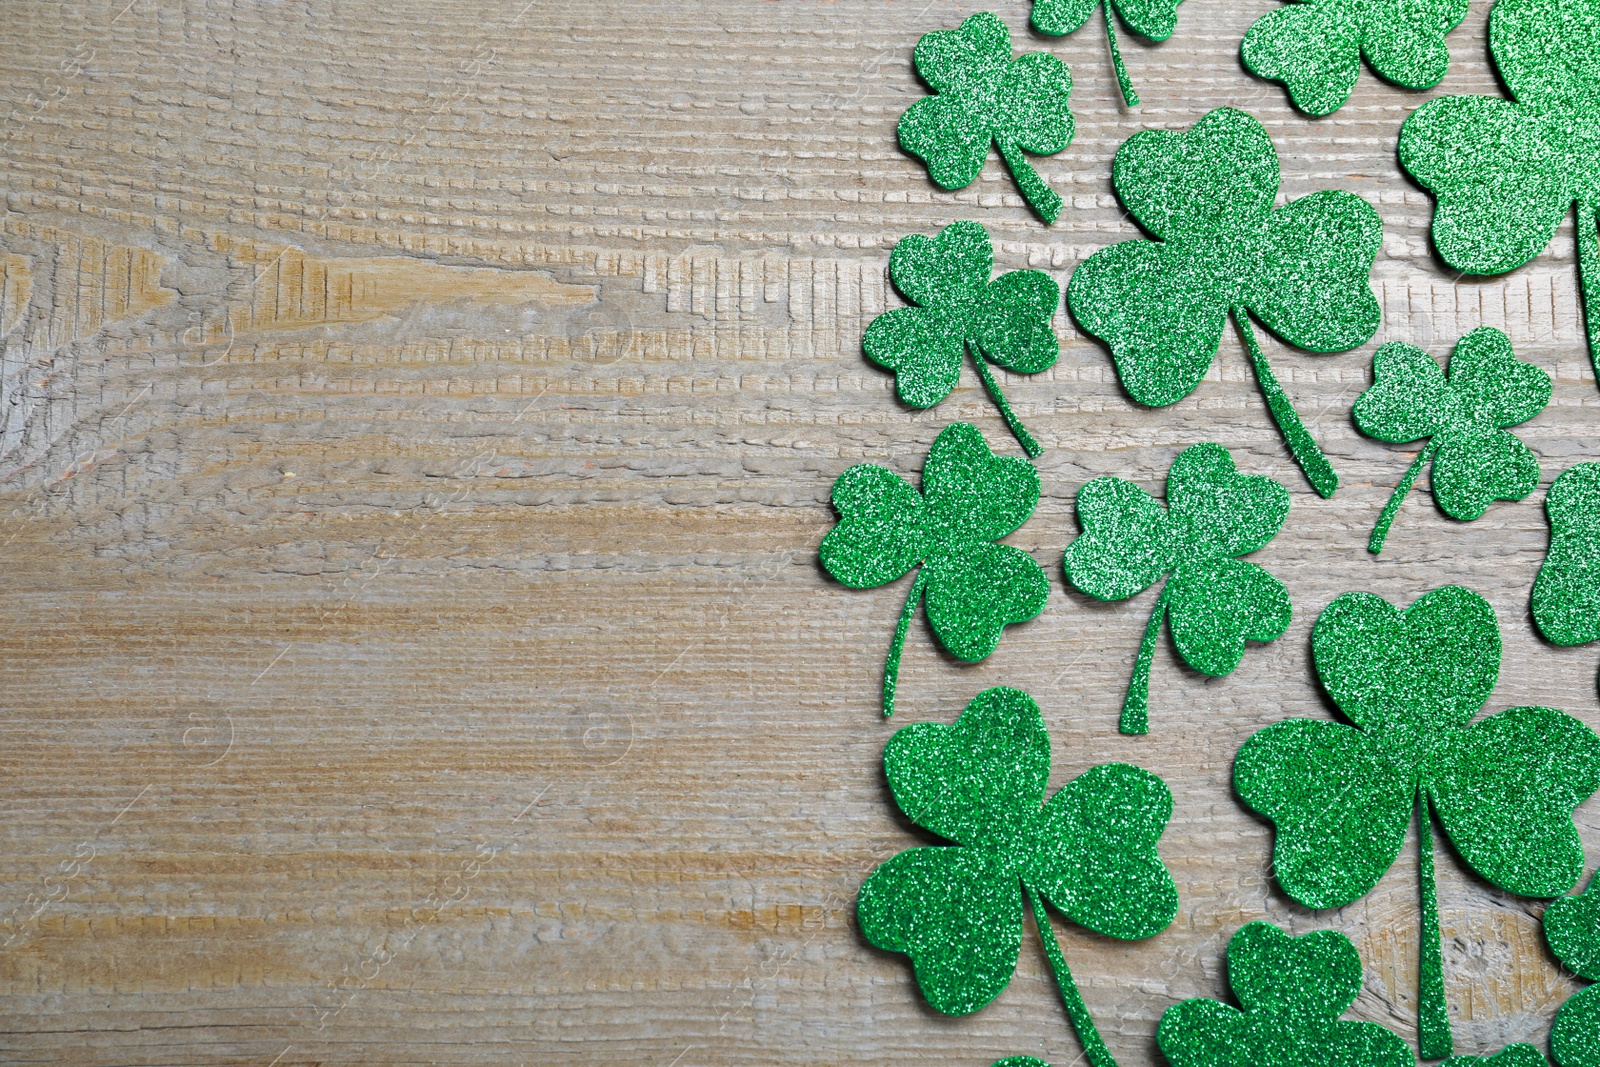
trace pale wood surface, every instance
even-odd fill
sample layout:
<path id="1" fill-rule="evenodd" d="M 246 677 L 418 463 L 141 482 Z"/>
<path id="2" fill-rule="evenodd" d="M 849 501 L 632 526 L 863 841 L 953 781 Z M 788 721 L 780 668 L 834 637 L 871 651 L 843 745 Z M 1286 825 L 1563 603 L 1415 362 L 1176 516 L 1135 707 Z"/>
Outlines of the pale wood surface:
<path id="1" fill-rule="evenodd" d="M 907 647 L 897 721 L 948 720 L 983 686 L 1016 684 L 1038 697 L 1054 734 L 1055 784 L 1111 758 L 1142 763 L 1171 784 L 1177 811 L 1163 845 L 1183 900 L 1169 932 L 1129 946 L 1058 928 L 1086 999 L 1124 1067 L 1156 1063 L 1155 1021 L 1178 998 L 1219 994 L 1226 938 L 1252 918 L 1352 934 L 1369 970 L 1357 1013 L 1412 1036 L 1417 908 L 1412 849 L 1370 897 L 1337 913 L 1306 913 L 1268 882 L 1269 830 L 1231 797 L 1230 760 L 1246 736 L 1288 714 L 1328 714 L 1308 668 L 1314 614 L 1342 590 L 1367 588 L 1403 602 L 1448 581 L 1480 589 L 1501 613 L 1507 657 L 1491 706 L 1554 704 L 1600 727 L 1594 649 L 1552 650 L 1533 635 L 1526 596 L 1544 549 L 1543 491 L 1464 526 L 1415 493 L 1377 562 L 1364 538 L 1411 453 L 1359 438 L 1348 419 L 1377 342 L 1406 338 L 1440 355 L 1471 327 L 1495 324 L 1556 377 L 1555 402 L 1524 431 L 1552 477 L 1595 451 L 1600 400 L 1581 340 L 1570 224 L 1536 263 L 1500 279 L 1456 279 L 1429 251 L 1430 202 L 1393 160 L 1398 123 L 1424 98 L 1364 75 L 1343 111 L 1311 122 L 1237 65 L 1238 38 L 1272 3 L 1186 3 L 1170 43 L 1122 42 L 1144 107 L 1119 107 L 1099 21 L 1060 41 L 1030 36 L 1021 0 L 995 7 L 1026 48 L 1050 48 L 1073 67 L 1077 141 L 1038 169 L 1069 201 L 1052 230 L 1030 216 L 995 159 L 969 191 L 941 193 L 894 143 L 894 121 L 922 92 L 908 63 L 916 36 L 983 8 L 973 2 L 544 0 L 465 3 L 143 0 L 62 4 L 18 0 L 0 15 L 0 332 L 1 542 L 0 1061 L 10 1064 L 947 1064 L 974 1067 L 1027 1051 L 1065 1067 L 1079 1058 L 1034 941 L 1000 1000 L 972 1018 L 944 1019 L 921 1004 L 903 959 L 873 950 L 854 929 L 854 892 L 876 861 L 922 839 L 891 807 L 880 769 L 879 670 L 904 587 L 857 593 L 832 584 L 815 563 L 833 477 L 862 459 L 914 472 L 939 428 L 962 417 L 1015 451 L 973 376 L 940 408 L 909 412 L 858 349 L 864 324 L 887 305 L 886 255 L 898 237 L 974 217 L 994 233 L 1001 268 L 1043 267 L 1062 282 L 1092 249 L 1135 234 L 1108 190 L 1114 148 L 1145 124 L 1181 129 L 1225 102 L 1261 116 L 1283 156 L 1283 194 L 1349 188 L 1378 207 L 1387 235 L 1374 275 L 1386 321 L 1368 347 L 1317 358 L 1268 342 L 1269 356 L 1346 481 L 1334 501 L 1317 500 L 1290 465 L 1230 333 L 1210 379 L 1179 406 L 1152 412 L 1128 403 L 1102 350 L 1058 315 L 1063 357 L 1052 372 L 1006 384 L 1046 452 L 1040 511 L 1011 541 L 1037 554 L 1055 583 L 1048 609 L 976 668 L 942 657 L 919 622 Z M 1114 717 L 1151 596 L 1104 606 L 1061 589 L 1059 563 L 1082 482 L 1112 472 L 1156 488 L 1177 450 L 1208 438 L 1294 490 L 1287 530 L 1257 557 L 1290 585 L 1296 622 L 1224 680 L 1206 680 L 1157 654 L 1149 738 L 1119 737 Z M 1543 950 L 1536 904 L 1492 891 L 1440 853 L 1447 970 L 1459 1052 L 1536 1039 L 1573 987 Z M 1492 92 L 1484 2 L 1474 1 L 1441 92 Z M 1579 812 L 1587 843 L 1600 846 L 1600 807 Z"/>

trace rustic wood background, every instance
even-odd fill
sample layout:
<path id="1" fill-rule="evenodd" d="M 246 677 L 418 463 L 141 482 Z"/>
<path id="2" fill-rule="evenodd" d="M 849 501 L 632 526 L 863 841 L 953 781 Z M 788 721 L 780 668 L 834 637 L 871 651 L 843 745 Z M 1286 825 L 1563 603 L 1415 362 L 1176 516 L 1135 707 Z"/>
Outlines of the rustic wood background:
<path id="1" fill-rule="evenodd" d="M 1012 541 L 1037 555 L 1055 583 L 1048 609 L 975 668 L 940 655 L 920 621 L 909 638 L 896 721 L 951 720 L 979 689 L 1005 682 L 1035 694 L 1053 731 L 1056 785 L 1098 761 L 1130 760 L 1160 773 L 1177 808 L 1163 845 L 1183 900 L 1170 931 L 1132 946 L 1057 927 L 1087 1001 L 1123 1067 L 1160 1063 L 1152 1035 L 1162 1010 L 1183 997 L 1222 994 L 1221 955 L 1230 933 L 1253 918 L 1350 933 L 1368 969 L 1356 1014 L 1413 1037 L 1418 906 L 1411 848 L 1370 897 L 1333 914 L 1297 908 L 1268 881 L 1269 830 L 1231 797 L 1230 761 L 1250 733 L 1287 715 L 1327 715 L 1307 664 L 1314 615 L 1340 591 L 1365 588 L 1403 602 L 1450 581 L 1481 590 L 1499 610 L 1507 653 L 1491 706 L 1554 704 L 1598 726 L 1595 649 L 1552 649 L 1533 634 L 1526 599 L 1546 543 L 1542 492 L 1460 525 L 1414 493 L 1378 562 L 1363 550 L 1368 530 L 1413 453 L 1359 438 L 1348 415 L 1379 341 L 1405 338 L 1441 356 L 1470 328 L 1494 324 L 1556 378 L 1554 403 L 1524 430 L 1550 479 L 1596 450 L 1600 398 L 1582 341 L 1570 223 L 1538 261 L 1504 278 L 1456 278 L 1430 251 L 1431 200 L 1396 167 L 1397 126 L 1424 98 L 1366 73 L 1336 116 L 1309 121 L 1237 63 L 1238 39 L 1271 1 L 1186 3 L 1168 44 L 1121 43 L 1144 106 L 1119 106 L 1099 17 L 1067 39 L 1030 35 L 1024 1 L 478 0 L 456 4 L 309 0 L 18 0 L 0 16 L 0 333 L 0 590 L 0 1060 L 8 1064 L 944 1064 L 980 1067 L 1007 1053 L 1080 1061 L 1036 942 L 1027 942 L 1012 987 L 976 1016 L 948 1020 L 922 1005 L 904 960 L 866 945 L 853 924 L 854 893 L 875 862 L 922 839 L 891 807 L 878 760 L 892 729 L 875 707 L 882 659 L 905 588 L 846 591 L 816 565 L 833 477 L 859 460 L 915 472 L 940 427 L 967 418 L 1004 452 L 1016 450 L 972 373 L 938 409 L 910 412 L 858 349 L 865 323 L 895 300 L 883 272 L 896 239 L 971 218 L 991 229 L 1001 268 L 1043 267 L 1062 283 L 1092 250 L 1135 233 L 1108 189 L 1114 148 L 1141 127 L 1183 128 L 1223 103 L 1260 116 L 1282 155 L 1284 197 L 1337 186 L 1376 205 L 1387 236 L 1373 276 L 1385 323 L 1363 350 L 1318 358 L 1267 341 L 1273 365 L 1345 480 L 1335 500 L 1318 500 L 1291 466 L 1230 331 L 1209 380 L 1172 409 L 1138 410 L 1121 393 L 1105 351 L 1057 315 L 1063 355 L 1053 371 L 1005 385 L 1045 447 L 1042 506 Z M 1104 606 L 1060 587 L 1077 487 L 1110 472 L 1156 489 L 1178 450 L 1209 438 L 1293 489 L 1288 527 L 1257 559 L 1289 584 L 1295 625 L 1220 681 L 1188 672 L 1163 642 L 1152 673 L 1152 734 L 1119 737 L 1115 717 L 1152 595 Z M 909 67 L 916 37 L 992 6 L 1027 50 L 1049 49 L 1072 65 L 1077 141 L 1037 168 L 1068 200 L 1055 228 L 1036 222 L 995 159 L 968 191 L 938 192 L 893 139 L 897 116 L 923 93 Z M 1553 1011 L 1574 988 L 1542 947 L 1538 904 L 1492 891 L 1440 851 L 1448 987 L 1459 1052 L 1545 1038 Z M 1474 1 L 1441 91 L 1493 93 L 1484 2 Z M 1600 845 L 1600 805 L 1579 815 L 1590 848 Z"/>

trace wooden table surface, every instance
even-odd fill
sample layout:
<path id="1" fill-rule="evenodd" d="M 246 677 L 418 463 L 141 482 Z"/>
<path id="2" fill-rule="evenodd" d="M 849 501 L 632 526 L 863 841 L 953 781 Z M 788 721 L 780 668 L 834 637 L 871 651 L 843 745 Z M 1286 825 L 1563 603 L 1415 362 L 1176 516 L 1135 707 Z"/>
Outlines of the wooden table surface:
<path id="1" fill-rule="evenodd" d="M 984 7 L 952 0 L 487 0 L 456 4 L 313 0 L 17 0 L 0 16 L 1 539 L 0 1062 L 11 1064 L 963 1065 L 1029 1052 L 1066 1067 L 1081 1058 L 1033 940 L 1005 994 L 974 1017 L 943 1018 L 921 1003 L 905 959 L 872 949 L 854 925 L 854 893 L 877 861 L 925 839 L 892 809 L 879 758 L 895 724 L 951 720 L 981 688 L 1008 683 L 1036 696 L 1053 734 L 1054 785 L 1108 759 L 1145 765 L 1171 785 L 1177 809 L 1162 845 L 1182 898 L 1171 929 L 1135 945 L 1056 927 L 1086 1000 L 1123 1067 L 1161 1063 L 1152 1038 L 1160 1012 L 1183 997 L 1223 995 L 1222 952 L 1233 930 L 1253 919 L 1349 933 L 1368 970 L 1354 1013 L 1414 1038 L 1417 897 L 1412 846 L 1368 898 L 1334 913 L 1300 909 L 1269 881 L 1270 830 L 1231 795 L 1232 755 L 1253 731 L 1289 715 L 1328 715 L 1308 664 L 1311 621 L 1341 591 L 1366 588 L 1402 603 L 1450 581 L 1480 590 L 1499 611 L 1507 655 L 1490 705 L 1552 704 L 1600 727 L 1594 649 L 1554 649 L 1534 636 L 1526 601 L 1546 543 L 1542 486 L 1596 448 L 1600 397 L 1581 337 L 1570 221 L 1536 262 L 1502 278 L 1456 277 L 1430 251 L 1431 200 L 1396 167 L 1398 124 L 1432 94 L 1495 91 L 1482 0 L 1450 39 L 1452 67 L 1440 90 L 1414 94 L 1364 74 L 1342 111 L 1310 121 L 1238 66 L 1238 39 L 1274 3 L 1191 0 L 1168 44 L 1121 43 L 1144 106 L 1120 106 L 1099 20 L 1061 40 L 1029 34 L 1022 0 L 994 6 L 1025 50 L 1050 49 L 1072 66 L 1076 142 L 1037 167 L 1068 203 L 1052 229 L 1032 217 L 995 158 L 969 190 L 942 193 L 894 142 L 897 116 L 923 93 L 909 66 L 916 37 Z M 1001 269 L 1041 267 L 1062 283 L 1092 250 L 1136 233 L 1109 191 L 1112 153 L 1141 127 L 1184 128 L 1224 103 L 1261 117 L 1282 155 L 1282 196 L 1342 187 L 1374 204 L 1386 230 L 1372 279 L 1385 319 L 1372 343 L 1342 356 L 1313 356 L 1264 341 L 1282 381 L 1345 479 L 1334 500 L 1315 498 L 1288 459 L 1233 334 L 1195 395 L 1163 411 L 1129 403 L 1103 350 L 1058 312 L 1059 364 L 1005 388 L 1044 446 L 1040 510 L 1014 537 L 1051 575 L 1050 604 L 978 667 L 956 663 L 913 626 L 893 723 L 875 705 L 883 656 L 905 589 L 844 590 L 816 564 L 832 480 L 852 462 L 877 461 L 914 475 L 938 430 L 960 417 L 1016 451 L 970 368 L 949 401 L 912 412 L 859 350 L 866 322 L 893 305 L 884 270 L 895 240 L 970 218 L 989 227 Z M 1286 581 L 1296 610 L 1290 632 L 1215 681 L 1184 669 L 1163 641 L 1152 674 L 1152 734 L 1120 737 L 1115 716 L 1153 593 L 1108 606 L 1063 589 L 1059 565 L 1083 482 L 1114 473 L 1156 490 L 1178 450 L 1205 439 L 1292 488 L 1288 526 L 1256 559 Z M 1441 516 L 1422 482 L 1377 561 L 1366 535 L 1414 451 L 1360 438 L 1349 419 L 1378 342 L 1403 338 L 1442 357 L 1461 334 L 1487 323 L 1555 377 L 1553 405 L 1522 431 L 1544 464 L 1541 490 L 1466 525 Z M 1458 1052 L 1544 1039 L 1553 1011 L 1574 988 L 1542 946 L 1539 904 L 1492 890 L 1441 848 L 1439 893 Z M 1600 846 L 1600 803 L 1578 813 L 1587 844 Z"/>

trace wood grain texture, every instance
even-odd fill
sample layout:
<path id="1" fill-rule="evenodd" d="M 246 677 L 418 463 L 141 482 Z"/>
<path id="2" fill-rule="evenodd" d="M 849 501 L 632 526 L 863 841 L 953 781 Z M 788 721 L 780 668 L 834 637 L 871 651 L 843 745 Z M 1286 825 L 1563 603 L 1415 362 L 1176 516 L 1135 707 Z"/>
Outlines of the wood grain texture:
<path id="1" fill-rule="evenodd" d="M 1055 583 L 1047 610 L 976 667 L 940 655 L 920 622 L 907 643 L 896 721 L 950 720 L 980 688 L 1005 682 L 1035 694 L 1053 731 L 1056 785 L 1094 763 L 1129 759 L 1169 782 L 1177 810 L 1163 844 L 1183 901 L 1169 932 L 1132 946 L 1058 929 L 1086 1000 L 1123 1067 L 1156 1064 L 1155 1021 L 1177 999 L 1220 993 L 1226 938 L 1249 919 L 1349 932 L 1369 969 L 1356 1013 L 1413 1037 L 1417 906 L 1412 853 L 1361 903 L 1320 915 L 1292 905 L 1268 879 L 1269 828 L 1241 810 L 1228 785 L 1233 754 L 1250 733 L 1289 714 L 1327 714 L 1307 664 L 1311 620 L 1338 592 L 1361 588 L 1404 601 L 1449 581 L 1479 589 L 1501 613 L 1507 656 L 1491 706 L 1553 704 L 1600 727 L 1594 649 L 1551 649 L 1533 635 L 1526 600 L 1546 543 L 1542 492 L 1459 525 L 1416 492 L 1375 562 L 1365 538 L 1411 454 L 1358 437 L 1348 416 L 1378 342 L 1404 338 L 1440 356 L 1468 329 L 1494 324 L 1556 379 L 1553 405 L 1525 429 L 1549 481 L 1600 444 L 1600 396 L 1583 347 L 1570 223 L 1536 262 L 1503 278 L 1456 277 L 1430 253 L 1430 199 L 1397 171 L 1394 138 L 1408 110 L 1438 92 L 1494 92 L 1481 1 L 1450 40 L 1453 65 L 1440 90 L 1413 94 L 1365 74 L 1342 111 L 1312 122 L 1238 67 L 1237 41 L 1271 2 L 1186 4 L 1168 44 L 1122 43 L 1143 108 L 1121 109 L 1097 23 L 1059 41 L 1029 35 L 1021 0 L 995 8 L 1020 41 L 1071 63 L 1077 141 L 1037 167 L 1068 202 L 1055 228 L 1040 226 L 994 159 L 969 190 L 938 192 L 893 140 L 897 116 L 923 93 L 909 69 L 915 38 L 983 7 L 958 1 L 482 0 L 454 4 L 315 0 L 18 0 L 0 20 L 0 541 L 6 554 L 0 606 L 0 1061 L 10 1064 L 945 1064 L 977 1067 L 1025 1051 L 1066 1067 L 1079 1057 L 1035 946 L 998 1002 L 964 1020 L 922 1006 L 904 961 L 867 946 L 853 926 L 854 893 L 876 861 L 920 839 L 890 805 L 880 768 L 879 669 L 904 588 L 855 593 L 830 582 L 815 563 L 833 477 L 862 459 L 914 472 L 940 427 L 967 418 L 1009 450 L 1004 428 L 971 373 L 939 408 L 910 412 L 858 350 L 865 323 L 895 301 L 883 270 L 897 238 L 973 217 L 992 231 L 1001 268 L 1041 267 L 1062 282 L 1091 251 L 1135 233 L 1108 188 L 1114 148 L 1145 125 L 1181 129 L 1223 103 L 1261 116 L 1283 157 L 1283 196 L 1336 186 L 1367 197 L 1386 224 L 1374 281 L 1385 323 L 1363 350 L 1322 358 L 1267 344 L 1280 377 L 1345 480 L 1331 502 L 1310 494 L 1277 438 L 1233 336 L 1193 397 L 1158 412 L 1129 404 L 1102 349 L 1057 315 L 1063 355 L 1053 371 L 1006 384 L 1019 413 L 1045 445 L 1041 509 L 1011 541 L 1037 555 Z M 1293 488 L 1289 526 L 1258 558 L 1290 586 L 1292 630 L 1216 681 L 1156 656 L 1148 738 L 1118 736 L 1115 717 L 1151 596 L 1104 605 L 1062 590 L 1059 566 L 1080 484 L 1110 472 L 1155 488 L 1179 449 L 1210 438 Z M 1440 853 L 1446 968 L 1459 1052 L 1536 1040 L 1572 986 L 1542 947 L 1537 904 L 1493 891 Z M 1586 843 L 1600 846 L 1600 806 L 1579 811 Z"/>

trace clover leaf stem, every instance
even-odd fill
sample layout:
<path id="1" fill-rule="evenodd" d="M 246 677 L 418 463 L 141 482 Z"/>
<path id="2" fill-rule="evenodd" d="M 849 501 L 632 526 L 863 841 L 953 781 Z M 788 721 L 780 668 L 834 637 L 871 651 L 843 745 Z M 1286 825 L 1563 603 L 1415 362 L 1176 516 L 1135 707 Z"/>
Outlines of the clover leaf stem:
<path id="1" fill-rule="evenodd" d="M 1575 225 L 1578 248 L 1581 305 L 1584 313 L 1587 339 L 1592 364 L 1600 378 L 1600 214 L 1594 204 L 1580 199 L 1577 203 Z"/>
<path id="2" fill-rule="evenodd" d="M 1385 542 L 1390 526 L 1406 496 L 1412 487 L 1426 461 L 1436 452 L 1439 446 L 1438 441 L 1432 441 L 1419 452 L 1400 482 L 1392 493 L 1376 524 L 1369 540 L 1368 551 L 1375 555 L 1380 553 Z"/>
<path id="3" fill-rule="evenodd" d="M 1269 410 L 1293 456 L 1315 490 L 1325 498 L 1332 496 L 1338 485 L 1338 476 L 1300 419 L 1272 372 L 1256 340 L 1248 312 L 1242 305 L 1232 308 L 1233 319 L 1245 343 L 1260 388 Z"/>
<path id="4" fill-rule="evenodd" d="M 1150 668 L 1162 623 L 1166 617 L 1172 583 L 1169 579 L 1162 589 L 1149 617 L 1139 649 L 1133 673 L 1130 679 L 1119 723 L 1119 731 L 1124 734 L 1141 735 L 1148 733 L 1148 693 Z"/>
<path id="5" fill-rule="evenodd" d="M 1012 409 L 988 368 L 984 357 L 979 353 L 974 352 L 972 356 L 974 364 L 983 383 L 1015 437 L 1030 458 L 1037 458 L 1043 453 L 1043 448 L 1027 430 Z"/>
<path id="6" fill-rule="evenodd" d="M 1056 221 L 1063 203 L 1062 198 L 1047 184 L 1026 159 L 1021 147 L 1006 140 L 997 140 L 998 148 L 1013 178 L 1027 202 L 1048 225 Z"/>
<path id="7" fill-rule="evenodd" d="M 1070 1023 L 1086 1054 L 1091 1067 L 1117 1067 L 1116 1061 L 1100 1036 L 1072 976 L 1041 901 L 1033 889 L 1024 883 L 1040 938 L 1052 967 L 1063 1004 L 1068 1014 Z"/>
<path id="8" fill-rule="evenodd" d="M 1114 26 L 1114 13 L 1112 4 L 1107 0 L 1101 4 L 1104 12 L 1110 53 L 1114 69 L 1125 104 L 1129 107 L 1137 107 L 1140 102 L 1139 96 L 1132 86 L 1131 80 L 1127 72 L 1120 52 Z"/>
<path id="9" fill-rule="evenodd" d="M 910 622 L 922 598 L 926 568 L 919 568 L 900 615 L 885 665 L 883 685 L 883 712 L 886 718 L 893 715 L 899 667 L 904 643 Z"/>
<path id="10" fill-rule="evenodd" d="M 1452 1042 L 1443 977 L 1443 968 L 1435 873 L 1431 810 L 1425 787 L 1418 789 L 1419 814 L 1418 862 L 1421 910 L 1419 968 L 1419 1054 L 1421 1059 L 1441 1059 L 1452 1055 Z"/>

